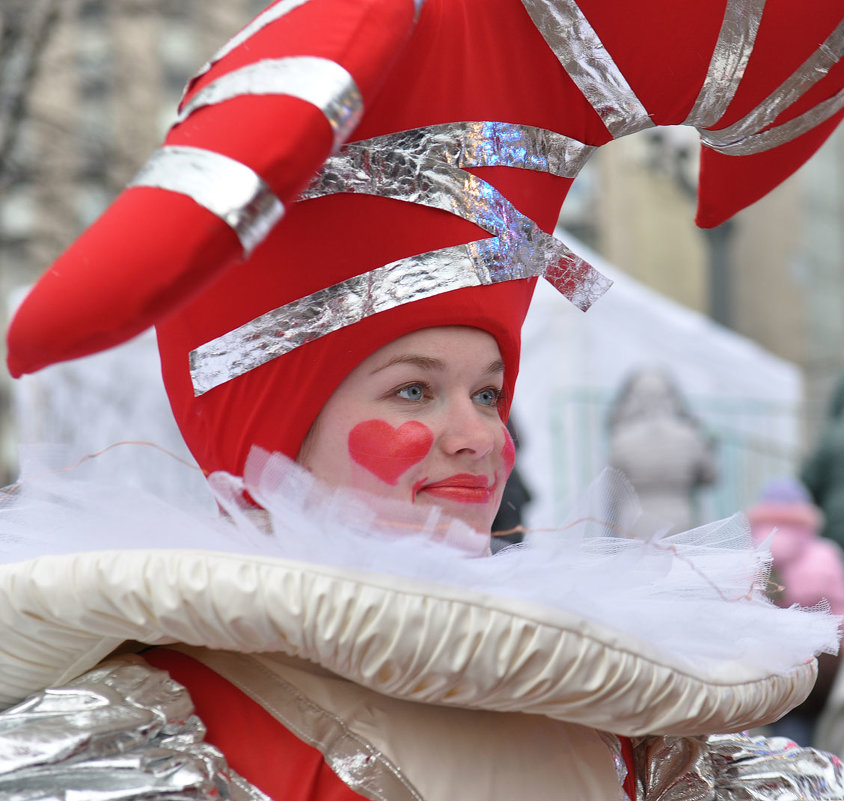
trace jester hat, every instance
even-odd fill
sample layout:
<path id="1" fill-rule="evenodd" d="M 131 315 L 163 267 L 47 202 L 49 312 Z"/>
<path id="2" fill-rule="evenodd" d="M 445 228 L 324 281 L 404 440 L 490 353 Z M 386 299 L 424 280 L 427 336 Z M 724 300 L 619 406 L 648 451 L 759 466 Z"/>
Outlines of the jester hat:
<path id="1" fill-rule="evenodd" d="M 570 184 L 596 147 L 621 136 L 660 125 L 687 124 L 698 129 L 703 141 L 697 222 L 714 227 L 779 184 L 818 148 L 844 114 L 844 25 L 838 0 L 820 0 L 809 10 L 797 0 L 728 0 L 700 5 L 648 0 L 622 8 L 588 0 L 278 0 L 248 24 L 190 82 L 167 140 L 101 218 L 62 255 L 26 298 L 9 331 L 9 368 L 15 375 L 108 348 L 157 323 L 165 382 L 182 432 L 203 468 L 239 471 L 250 444 L 294 454 L 324 401 L 355 363 L 397 335 L 435 324 L 475 325 L 497 337 L 511 387 L 518 365 L 519 329 L 536 277 L 545 277 L 576 305 L 586 310 L 609 283 L 550 234 Z"/>

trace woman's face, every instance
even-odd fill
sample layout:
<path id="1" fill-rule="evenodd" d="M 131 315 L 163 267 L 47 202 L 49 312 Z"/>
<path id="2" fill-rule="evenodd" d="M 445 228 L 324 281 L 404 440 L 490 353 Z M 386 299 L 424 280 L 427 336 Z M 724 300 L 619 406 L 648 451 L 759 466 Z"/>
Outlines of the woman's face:
<path id="1" fill-rule="evenodd" d="M 505 369 L 494 337 L 481 330 L 467 327 L 438 327 L 417 331 L 399 338 L 375 352 L 352 371 L 328 400 L 302 447 L 297 460 L 328 484 L 357 488 L 378 495 L 419 504 L 435 504 L 480 532 L 489 532 L 514 460 L 514 446 L 498 413 Z"/>

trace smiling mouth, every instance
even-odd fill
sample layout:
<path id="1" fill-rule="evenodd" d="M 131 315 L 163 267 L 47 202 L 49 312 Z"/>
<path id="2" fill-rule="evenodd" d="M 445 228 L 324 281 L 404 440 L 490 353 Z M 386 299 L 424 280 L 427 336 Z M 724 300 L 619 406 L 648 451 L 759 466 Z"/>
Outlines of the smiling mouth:
<path id="1" fill-rule="evenodd" d="M 497 485 L 497 481 L 490 487 L 488 478 L 484 475 L 458 474 L 436 482 L 426 483 L 417 490 L 439 498 L 464 503 L 472 503 L 481 504 L 488 503 L 494 495 Z"/>

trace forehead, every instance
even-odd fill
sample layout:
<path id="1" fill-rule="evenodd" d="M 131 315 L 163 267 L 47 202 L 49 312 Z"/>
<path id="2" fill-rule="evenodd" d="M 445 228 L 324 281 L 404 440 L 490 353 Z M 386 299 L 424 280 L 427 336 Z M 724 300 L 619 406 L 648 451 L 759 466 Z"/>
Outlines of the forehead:
<path id="1" fill-rule="evenodd" d="M 402 336 L 382 347 L 362 362 L 357 369 L 369 373 L 376 371 L 397 360 L 408 358 L 432 359 L 442 363 L 442 367 L 458 366 L 468 364 L 484 367 L 502 358 L 495 338 L 487 332 L 476 328 L 461 326 L 440 326 L 419 330 Z"/>

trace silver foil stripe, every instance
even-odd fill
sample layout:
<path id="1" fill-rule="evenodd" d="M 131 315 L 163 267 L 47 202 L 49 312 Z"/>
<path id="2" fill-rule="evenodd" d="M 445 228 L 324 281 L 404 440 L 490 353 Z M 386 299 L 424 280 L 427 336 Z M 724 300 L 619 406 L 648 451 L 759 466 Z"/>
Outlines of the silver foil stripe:
<path id="1" fill-rule="evenodd" d="M 136 657 L 125 657 L 109 661 L 62 687 L 43 691 L 0 715 L 0 797 L 52 799 L 83 798 L 127 798 L 162 799 L 211 797 L 236 801 L 269 801 L 268 797 L 229 769 L 221 752 L 203 741 L 205 727 L 193 713 L 189 694 L 163 671 L 153 669 Z"/>
<path id="2" fill-rule="evenodd" d="M 721 118 L 732 100 L 741 81 L 754 46 L 766 0 L 728 0 L 719 34 L 703 85 L 692 109 L 683 124 L 699 127 L 706 127 L 716 124 Z"/>
<path id="3" fill-rule="evenodd" d="M 585 310 L 609 287 L 609 282 L 589 265 L 577 257 L 558 240 L 543 231 L 487 182 L 443 161 L 434 161 L 423 155 L 392 150 L 378 139 L 349 145 L 339 155 L 328 160 L 323 171 L 304 194 L 303 199 L 343 192 L 370 194 L 436 208 L 455 214 L 496 235 L 504 251 L 515 256 L 515 250 L 545 255 L 546 263 L 545 276 L 560 292 L 577 306 Z M 460 161 L 465 164 L 468 160 L 465 150 Z M 487 163 L 506 163 L 498 159 L 490 159 Z M 530 275 L 541 275 L 535 266 Z M 466 166 L 480 166 L 476 160 Z"/>
<path id="4" fill-rule="evenodd" d="M 284 206 L 260 176 L 247 166 L 231 158 L 209 150 L 183 146 L 164 146 L 156 151 L 131 182 L 128 187 L 153 187 L 185 195 L 214 214 L 233 229 L 240 241 L 246 257 L 262 241 L 284 213 Z"/>
<path id="5" fill-rule="evenodd" d="M 493 234 L 505 236 L 537 236 L 540 231 L 533 221 L 520 213 L 509 201 L 487 182 L 463 170 L 438 161 L 386 149 L 369 149 L 353 145 L 344 149 L 341 155 L 329 160 L 315 182 L 302 195 L 302 200 L 340 193 L 368 194 L 439 209 L 457 215 Z"/>
<path id="6" fill-rule="evenodd" d="M 462 123 L 436 127 L 436 143 L 423 135 L 411 140 L 409 150 L 399 149 L 404 134 L 421 134 L 413 131 L 350 144 L 338 155 L 328 160 L 323 170 L 302 198 L 311 198 L 341 192 L 371 194 L 437 208 L 458 215 L 497 236 L 508 252 L 512 252 L 514 241 L 524 243 L 532 253 L 544 253 L 547 260 L 544 277 L 575 305 L 585 311 L 609 287 L 610 282 L 556 239 L 543 231 L 491 185 L 449 162 L 458 163 L 461 167 L 530 165 L 529 169 L 571 168 L 576 165 L 564 158 L 547 159 L 542 149 L 524 150 L 525 143 L 536 145 L 536 136 L 549 133 L 550 139 L 539 138 L 542 145 L 560 144 L 551 132 L 530 129 L 531 137 L 506 125 L 504 132 L 510 135 L 479 142 L 478 138 L 462 136 L 468 131 L 483 132 L 485 123 Z M 443 158 L 442 162 L 430 159 L 423 148 L 430 143 L 430 152 Z M 591 152 L 590 148 L 575 161 L 578 170 Z M 519 141 L 520 147 L 511 148 L 514 138 Z M 568 146 L 573 141 L 562 136 Z"/>
<path id="7" fill-rule="evenodd" d="M 266 313 L 192 351 L 190 355 L 190 371 L 195 395 L 199 396 L 307 343 L 378 313 L 411 302 L 459 289 L 536 276 L 548 272 L 548 261 L 557 257 L 548 278 L 580 308 L 585 308 L 608 288 L 609 282 L 560 243 L 548 236 L 550 252 L 519 240 L 506 242 L 493 238 L 426 253 L 397 261 L 321 290 Z"/>
<path id="8" fill-rule="evenodd" d="M 296 687 L 249 656 L 231 652 L 185 649 L 176 646 L 177 650 L 181 650 L 206 665 L 229 681 L 269 712 L 277 720 L 299 738 L 321 752 L 332 771 L 349 787 L 366 798 L 382 801 L 423 801 L 422 796 L 390 759 L 364 738 L 351 730 L 342 719 L 329 712 L 301 693 Z M 269 706 L 259 693 L 252 690 L 256 686 L 266 688 L 265 692 L 273 698 Z"/>
<path id="9" fill-rule="evenodd" d="M 844 19 L 812 55 L 781 85 L 742 119 L 725 128 L 714 131 L 709 130 L 700 132 L 710 146 L 725 147 L 758 133 L 774 122 L 781 113 L 799 99 L 816 83 L 827 75 L 829 71 L 844 55 Z"/>
<path id="10" fill-rule="evenodd" d="M 654 126 L 651 118 L 574 0 L 522 0 L 523 4 L 543 37 L 566 71 L 601 118 L 611 135 L 616 138 Z"/>
<path id="11" fill-rule="evenodd" d="M 188 84 L 188 89 L 198 79 L 205 74 L 219 61 L 264 28 L 282 18 L 292 11 L 306 4 L 312 0 L 283 0 L 263 11 L 213 55 L 193 77 Z M 414 0 L 414 23 L 417 21 L 426 0 Z"/>
<path id="12" fill-rule="evenodd" d="M 196 397 L 311 341 L 384 310 L 447 291 L 542 274 L 572 303 L 584 311 L 609 288 L 610 282 L 519 211 L 491 185 L 447 162 L 470 166 L 492 165 L 518 166 L 529 163 L 531 169 L 548 169 L 550 163 L 536 143 L 549 147 L 559 143 L 551 132 L 518 130 L 511 125 L 492 129 L 502 135 L 482 143 L 477 135 L 486 131 L 485 123 L 437 126 L 433 131 L 411 131 L 347 145 L 342 153 L 328 160 L 322 172 L 303 195 L 303 200 L 340 192 L 372 194 L 446 210 L 472 222 L 497 237 L 394 262 L 275 309 L 195 349 L 190 355 L 191 375 Z M 436 162 L 425 155 L 427 147 L 444 160 Z M 564 156 L 551 163 L 558 169 L 569 163 Z M 575 159 L 579 165 L 591 152 L 590 148 Z M 408 151 L 392 149 L 408 143 Z M 525 152 L 524 144 L 533 144 L 532 152 Z"/>
<path id="13" fill-rule="evenodd" d="M 712 149 L 730 156 L 740 156 L 763 152 L 777 147 L 793 140 L 829 119 L 844 107 L 844 89 L 834 96 L 788 122 L 728 144 L 720 144 L 711 140 L 707 131 L 700 131 L 702 143 Z"/>
<path id="14" fill-rule="evenodd" d="M 177 123 L 182 122 L 198 109 L 243 96 L 270 95 L 283 95 L 297 97 L 319 108 L 333 129 L 335 150 L 342 144 L 358 124 L 363 112 L 363 99 L 354 80 L 347 70 L 335 62 L 322 58 L 307 56 L 298 56 L 279 59 L 266 59 L 253 63 L 222 76 L 200 90 L 182 107 L 177 118 Z"/>
<path id="15" fill-rule="evenodd" d="M 348 145 L 342 153 L 329 159 L 314 184 L 304 193 L 303 200 L 341 192 L 366 193 L 441 209 L 465 218 L 497 237 L 397 261 L 317 292 L 262 315 L 190 352 L 191 379 L 197 396 L 316 339 L 374 314 L 406 303 L 457 289 L 543 274 L 572 303 L 585 311 L 611 284 L 602 275 L 534 223 L 488 183 L 444 161 L 435 161 L 420 154 L 430 141 L 420 132 L 405 132 L 417 134 L 410 152 L 395 151 L 396 135 Z M 456 147 L 461 138 L 447 135 L 446 126 L 439 127 L 440 146 L 432 151 L 455 162 L 469 165 L 509 163 L 493 149 Z M 526 161 L 523 152 L 517 163 Z M 533 160 L 534 169 L 543 165 Z"/>
<path id="16" fill-rule="evenodd" d="M 307 4 L 311 0 L 281 0 L 279 2 L 260 13 L 237 34 L 215 53 L 211 58 L 194 76 L 188 84 L 188 86 L 208 72 L 215 64 L 268 25 L 272 24 L 295 9 Z"/>
<path id="17" fill-rule="evenodd" d="M 353 143 L 349 147 L 396 151 L 407 155 L 424 156 L 461 168 L 503 166 L 545 172 L 568 178 L 575 178 L 597 148 L 549 130 L 521 124 L 493 121 L 465 121 L 407 130 Z"/>

